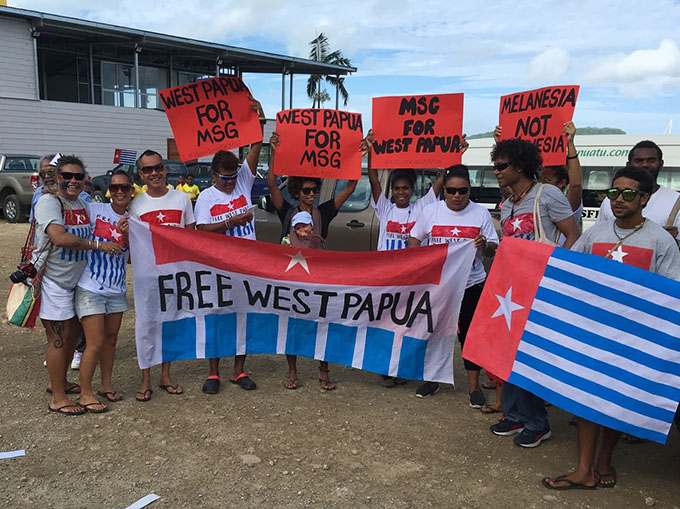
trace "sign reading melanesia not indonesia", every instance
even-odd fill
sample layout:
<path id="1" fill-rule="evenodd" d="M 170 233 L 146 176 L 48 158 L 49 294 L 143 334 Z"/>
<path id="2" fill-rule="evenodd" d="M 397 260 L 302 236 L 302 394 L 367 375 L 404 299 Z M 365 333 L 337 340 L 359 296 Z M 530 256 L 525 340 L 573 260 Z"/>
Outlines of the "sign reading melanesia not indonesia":
<path id="1" fill-rule="evenodd" d="M 500 100 L 499 125 L 503 128 L 501 139 L 521 138 L 536 144 L 541 152 L 544 166 L 557 165 L 564 165 L 566 160 L 566 138 L 563 134 L 564 123 L 572 120 L 579 90 L 579 86 L 554 86 L 502 96 Z"/>
<path id="2" fill-rule="evenodd" d="M 249 90 L 240 77 L 222 76 L 167 89 L 160 91 L 160 96 L 173 132 L 180 157 L 184 161 L 210 155 L 222 150 L 227 150 L 262 141 L 263 137 L 258 114 L 252 107 Z"/>
<path id="3" fill-rule="evenodd" d="M 373 153 L 371 163 L 373 168 L 401 168 L 444 167 L 461 163 L 461 154 L 463 108 L 463 93 L 434 95 L 373 98 L 372 119 L 374 135 Z"/>
<path id="4" fill-rule="evenodd" d="M 363 137 L 362 114 L 328 109 L 293 109 L 277 112 L 276 129 L 280 137 L 280 145 L 276 152 L 273 171 L 277 175 L 301 176 L 340 179 L 357 180 L 361 178 L 361 159 L 360 144 Z"/>

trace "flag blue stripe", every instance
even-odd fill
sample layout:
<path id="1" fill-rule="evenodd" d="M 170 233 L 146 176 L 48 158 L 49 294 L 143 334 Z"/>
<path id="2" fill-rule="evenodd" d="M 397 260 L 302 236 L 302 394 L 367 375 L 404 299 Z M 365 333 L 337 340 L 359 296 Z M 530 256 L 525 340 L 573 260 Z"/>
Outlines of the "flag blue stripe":
<path id="1" fill-rule="evenodd" d="M 377 328 L 367 327 L 363 363 L 361 369 L 387 375 L 389 373 L 390 361 L 395 332 Z"/>
<path id="2" fill-rule="evenodd" d="M 217 358 L 234 356 L 236 353 L 236 346 L 237 326 L 236 313 L 231 313 L 227 314 L 219 314 L 207 315 L 204 317 L 205 329 L 205 359 Z M 193 336 L 188 336 L 195 338 L 195 331 Z"/>
<path id="3" fill-rule="evenodd" d="M 662 444 L 666 443 L 667 435 L 653 430 L 628 423 L 572 400 L 567 397 L 529 379 L 522 375 L 512 372 L 508 380 L 508 382 L 524 388 L 537 396 L 542 398 L 548 401 L 567 412 L 572 413 L 590 421 L 645 439 L 651 440 Z"/>
<path id="4" fill-rule="evenodd" d="M 269 313 L 247 313 L 246 318 L 246 354 L 275 354 L 277 349 L 278 327 L 278 315 Z"/>
<path id="5" fill-rule="evenodd" d="M 572 312 L 583 317 L 624 332 L 634 335 L 671 350 L 680 351 L 680 339 L 653 328 L 644 325 L 615 313 L 596 307 L 564 294 L 539 287 L 536 292 L 535 299 L 549 303 L 555 306 Z"/>
<path id="6" fill-rule="evenodd" d="M 565 384 L 583 391 L 597 396 L 621 407 L 646 416 L 666 422 L 672 422 L 674 416 L 674 412 L 628 397 L 617 391 L 559 368 L 555 365 L 536 358 L 518 350 L 515 358 L 515 362 L 520 362 Z"/>
<path id="7" fill-rule="evenodd" d="M 309 358 L 314 358 L 316 341 L 317 327 L 317 323 L 313 321 L 294 318 L 289 318 L 288 323 L 286 346 L 286 354 L 292 355 L 296 355 Z"/>
<path id="8" fill-rule="evenodd" d="M 409 380 L 424 380 L 424 370 L 425 358 L 427 347 L 427 341 L 406 336 L 403 336 L 400 354 L 397 377 Z"/>
<path id="9" fill-rule="evenodd" d="M 578 340 L 574 340 L 574 350 L 572 350 L 541 336 L 525 331 L 522 337 L 521 341 L 535 346 L 583 367 L 588 368 L 632 386 L 653 394 L 675 401 L 680 400 L 680 389 L 667 385 L 655 382 L 616 366 L 593 358 L 577 351 L 581 344 Z"/>
<path id="10" fill-rule="evenodd" d="M 630 282 L 649 288 L 677 299 L 680 294 L 680 283 L 651 272 L 598 256 L 572 251 L 562 248 L 556 247 L 550 257 L 562 260 Z"/>
<path id="11" fill-rule="evenodd" d="M 528 317 L 528 321 L 542 326 L 564 335 L 582 342 L 591 346 L 626 358 L 636 363 L 658 371 L 675 375 L 680 376 L 680 364 L 669 361 L 644 352 L 636 348 L 628 346 L 580 328 L 576 325 L 562 321 L 558 319 L 532 309 Z"/>
<path id="12" fill-rule="evenodd" d="M 169 362 L 179 360 L 196 358 L 196 349 L 195 345 L 196 331 L 196 322 L 194 317 L 191 317 L 178 320 L 165 322 L 162 323 L 161 343 L 162 347 L 162 362 Z"/>
<path id="13" fill-rule="evenodd" d="M 348 326 L 335 323 L 329 323 L 326 342 L 326 347 L 324 360 L 330 362 L 348 366 L 351 366 L 355 349 L 357 332 L 357 327 Z"/>
<path id="14" fill-rule="evenodd" d="M 610 300 L 671 322 L 675 324 L 680 324 L 680 312 L 666 306 L 660 305 L 646 299 L 640 298 L 629 293 L 614 289 L 587 278 L 572 273 L 549 265 L 547 265 L 544 273 L 545 277 L 553 279 L 579 289 Z"/>

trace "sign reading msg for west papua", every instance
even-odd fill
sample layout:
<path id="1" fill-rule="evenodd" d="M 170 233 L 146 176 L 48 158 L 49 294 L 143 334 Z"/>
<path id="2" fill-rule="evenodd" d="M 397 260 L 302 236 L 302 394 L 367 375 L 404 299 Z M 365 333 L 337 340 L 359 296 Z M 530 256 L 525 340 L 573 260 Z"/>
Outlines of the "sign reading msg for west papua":
<path id="1" fill-rule="evenodd" d="M 500 100 L 499 125 L 504 129 L 501 139 L 521 138 L 536 144 L 541 152 L 544 166 L 557 165 L 564 165 L 566 160 L 566 138 L 563 134 L 564 123 L 572 120 L 579 89 L 579 86 L 554 86 L 502 96 Z"/>
<path id="2" fill-rule="evenodd" d="M 375 168 L 403 168 L 444 167 L 461 163 L 462 124 L 463 118 L 463 94 L 442 94 L 436 95 L 374 98 L 372 114 L 374 137 L 373 152 L 371 164 Z"/>
<path id="3" fill-rule="evenodd" d="M 363 135 L 362 114 L 328 109 L 291 109 L 277 113 L 276 130 L 280 136 L 280 145 L 276 152 L 273 171 L 277 175 L 300 176 L 356 180 L 361 178 L 361 153 L 359 148 Z"/>
<path id="4" fill-rule="evenodd" d="M 175 138 L 180 158 L 184 161 L 214 154 L 220 150 L 227 150 L 262 141 L 262 131 L 257 112 L 253 110 L 249 91 L 240 77 L 224 76 L 204 80 L 160 91 L 160 95 Z"/>

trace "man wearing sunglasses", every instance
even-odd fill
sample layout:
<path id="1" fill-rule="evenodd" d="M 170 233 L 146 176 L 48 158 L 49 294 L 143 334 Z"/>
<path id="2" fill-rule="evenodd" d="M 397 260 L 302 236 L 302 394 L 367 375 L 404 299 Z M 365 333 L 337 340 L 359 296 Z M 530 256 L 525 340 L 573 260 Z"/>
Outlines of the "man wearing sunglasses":
<path id="1" fill-rule="evenodd" d="M 643 216 L 643 211 L 650 201 L 655 185 L 655 179 L 649 170 L 632 166 L 627 166 L 618 170 L 607 193 L 614 219 L 609 221 L 599 221 L 585 232 L 573 246 L 573 250 L 602 256 L 680 281 L 680 254 L 670 234 L 657 224 Z M 593 489 L 597 487 L 610 488 L 616 485 L 616 471 L 611 463 L 613 451 L 622 433 L 599 425 L 582 418 L 578 418 L 578 463 L 576 471 L 563 476 L 543 479 L 543 484 L 550 489 Z M 599 455 L 595 459 L 596 447 L 601 427 L 603 431 L 602 445 Z"/>
<path id="2" fill-rule="evenodd" d="M 257 169 L 258 160 L 262 145 L 261 141 L 250 145 L 247 157 L 239 168 L 239 161 L 234 153 L 227 151 L 219 151 L 214 155 L 211 166 L 214 185 L 200 193 L 196 201 L 195 212 L 197 229 L 229 236 L 255 240 L 254 214 L 252 208 L 251 195 Z M 244 370 L 246 354 L 235 355 L 233 375 L 228 380 L 245 390 L 253 390 L 257 387 Z M 221 383 L 219 368 L 219 358 L 210 358 L 209 363 L 209 373 L 201 390 L 207 394 L 217 394 Z M 251 98 L 253 108 L 261 118 L 265 117 L 259 102 Z"/>
<path id="3" fill-rule="evenodd" d="M 658 176 L 663 167 L 663 152 L 653 141 L 645 140 L 636 144 L 629 153 L 626 165 L 640 167 L 648 171 L 653 179 L 653 187 L 648 201 L 643 212 L 643 216 L 664 227 L 676 240 L 680 241 L 680 215 L 674 207 L 680 198 L 679 193 L 657 183 Z M 612 209 L 612 201 L 607 197 L 602 202 L 596 223 L 609 223 L 616 217 Z"/>
<path id="4" fill-rule="evenodd" d="M 129 213 L 130 217 L 152 224 L 194 229 L 195 224 L 193 208 L 190 200 L 186 194 L 166 186 L 166 171 L 162 156 L 156 152 L 149 149 L 142 153 L 137 162 L 138 173 L 140 177 L 146 184 L 147 188 L 146 192 L 134 198 L 129 207 Z M 177 395 L 182 394 L 183 390 L 180 385 L 173 382 L 170 376 L 170 362 L 163 362 L 159 387 L 170 394 Z M 151 388 L 150 368 L 142 369 L 142 381 L 140 389 L 136 395 L 136 400 L 142 402 L 149 401 L 153 392 Z"/>

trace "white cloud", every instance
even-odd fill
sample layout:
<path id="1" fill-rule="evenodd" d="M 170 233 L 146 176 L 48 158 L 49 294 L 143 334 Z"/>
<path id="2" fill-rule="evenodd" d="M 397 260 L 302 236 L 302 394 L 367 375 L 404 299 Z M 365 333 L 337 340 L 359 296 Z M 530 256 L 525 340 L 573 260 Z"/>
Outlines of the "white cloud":
<path id="1" fill-rule="evenodd" d="M 562 78 L 568 71 L 570 64 L 570 57 L 568 51 L 563 48 L 552 47 L 545 50 L 532 59 L 529 64 L 529 79 L 539 83 L 550 82 L 554 82 Z"/>

